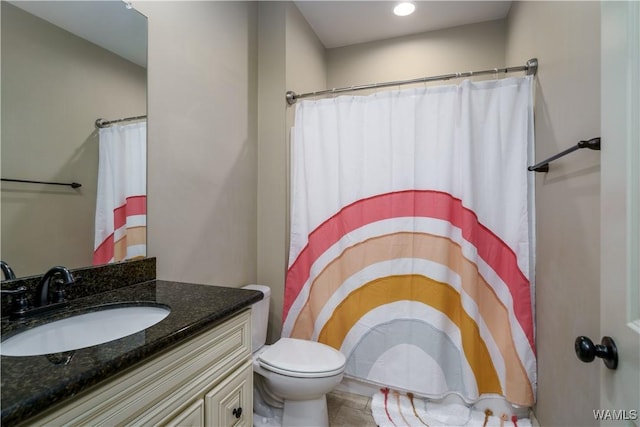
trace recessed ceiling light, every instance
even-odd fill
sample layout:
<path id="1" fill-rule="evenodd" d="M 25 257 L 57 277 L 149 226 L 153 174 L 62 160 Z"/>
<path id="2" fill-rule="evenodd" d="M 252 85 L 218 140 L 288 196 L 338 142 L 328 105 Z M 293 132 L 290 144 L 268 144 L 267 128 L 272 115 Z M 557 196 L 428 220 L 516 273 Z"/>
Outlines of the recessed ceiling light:
<path id="1" fill-rule="evenodd" d="M 415 8 L 414 4 L 410 2 L 403 2 L 396 5 L 393 11 L 395 15 L 400 16 L 405 16 L 409 15 L 414 12 Z"/>

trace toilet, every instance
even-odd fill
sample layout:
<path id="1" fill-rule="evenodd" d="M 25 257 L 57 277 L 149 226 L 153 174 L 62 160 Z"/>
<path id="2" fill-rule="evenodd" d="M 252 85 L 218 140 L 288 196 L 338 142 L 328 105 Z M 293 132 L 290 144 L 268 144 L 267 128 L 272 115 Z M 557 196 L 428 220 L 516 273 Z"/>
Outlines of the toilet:
<path id="1" fill-rule="evenodd" d="M 335 388 L 342 380 L 346 361 L 344 355 L 337 350 L 327 345 L 312 341 L 290 338 L 282 338 L 272 345 L 265 345 L 271 292 L 269 287 L 261 285 L 247 285 L 243 289 L 258 290 L 264 294 L 264 299 L 252 305 L 252 342 L 254 377 L 254 427 L 279 426 L 287 427 L 300 426 L 310 427 L 315 426 L 329 427 L 326 399 L 326 394 Z"/>

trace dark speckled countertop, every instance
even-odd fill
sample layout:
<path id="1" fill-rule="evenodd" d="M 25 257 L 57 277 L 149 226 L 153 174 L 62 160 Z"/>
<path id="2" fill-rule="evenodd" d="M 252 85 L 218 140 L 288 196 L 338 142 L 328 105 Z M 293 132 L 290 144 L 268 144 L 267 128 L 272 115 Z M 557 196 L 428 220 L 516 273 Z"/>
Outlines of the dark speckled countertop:
<path id="1" fill-rule="evenodd" d="M 165 319 L 144 331 L 110 342 L 74 351 L 68 364 L 63 363 L 71 353 L 23 357 L 2 356 L 0 360 L 1 366 L 1 425 L 7 426 L 16 424 L 36 415 L 55 404 L 59 403 L 160 352 L 220 323 L 263 298 L 261 292 L 241 289 L 156 280 L 144 282 L 72 300 L 62 313 L 48 315 L 47 321 L 69 316 L 106 304 L 135 303 L 153 303 L 168 305 L 172 310 Z M 26 326 L 25 322 L 12 321 L 2 318 L 2 337 L 7 336 Z"/>

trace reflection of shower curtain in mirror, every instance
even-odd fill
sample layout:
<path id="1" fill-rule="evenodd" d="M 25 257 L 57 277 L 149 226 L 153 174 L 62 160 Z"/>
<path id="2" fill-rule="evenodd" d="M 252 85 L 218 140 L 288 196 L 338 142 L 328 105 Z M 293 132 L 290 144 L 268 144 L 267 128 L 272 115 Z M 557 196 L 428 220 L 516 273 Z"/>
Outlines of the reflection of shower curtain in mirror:
<path id="1" fill-rule="evenodd" d="M 291 247 L 285 290 L 282 335 L 319 341 L 340 350 L 347 358 L 345 376 L 435 399 L 454 392 L 470 403 L 487 396 L 503 396 L 514 404 L 530 406 L 535 402 L 536 368 L 531 297 L 533 220 L 532 175 L 526 169 L 533 152 L 532 76 L 480 82 L 465 81 L 459 85 L 381 92 L 367 97 L 349 96 L 298 103 L 292 135 Z"/>
<path id="2" fill-rule="evenodd" d="M 97 265 L 113 262 L 140 258 L 146 256 L 146 122 L 111 126 L 99 130 L 99 160 L 93 264 Z"/>

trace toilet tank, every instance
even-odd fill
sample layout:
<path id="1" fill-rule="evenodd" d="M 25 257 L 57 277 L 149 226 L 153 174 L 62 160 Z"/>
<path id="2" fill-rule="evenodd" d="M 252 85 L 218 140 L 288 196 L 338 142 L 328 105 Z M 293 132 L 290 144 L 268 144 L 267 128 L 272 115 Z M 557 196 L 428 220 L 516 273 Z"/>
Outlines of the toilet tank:
<path id="1" fill-rule="evenodd" d="M 263 347 L 266 342 L 266 338 L 268 323 L 271 291 L 268 286 L 251 284 L 243 287 L 243 289 L 256 290 L 260 291 L 264 294 L 264 298 L 260 301 L 253 304 L 252 307 L 252 321 L 251 325 L 252 331 L 252 353 Z"/>

